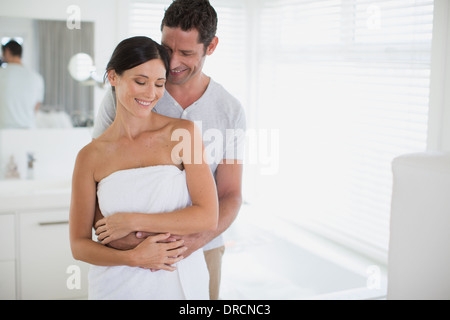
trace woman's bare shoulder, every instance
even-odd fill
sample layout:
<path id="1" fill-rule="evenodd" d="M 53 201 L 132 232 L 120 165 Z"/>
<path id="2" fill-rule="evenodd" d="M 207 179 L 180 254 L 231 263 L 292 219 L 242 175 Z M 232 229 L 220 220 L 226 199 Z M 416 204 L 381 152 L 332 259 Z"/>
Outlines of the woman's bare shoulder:
<path id="1" fill-rule="evenodd" d="M 185 130 L 192 134 L 197 130 L 198 130 L 197 127 L 194 122 L 184 119 L 172 119 L 171 121 L 171 125 L 172 131 L 179 130 Z"/>
<path id="2" fill-rule="evenodd" d="M 80 165 L 84 167 L 88 167 L 95 168 L 95 164 L 96 164 L 99 157 L 102 153 L 101 151 L 102 147 L 102 143 L 101 142 L 97 140 L 93 140 L 88 144 L 81 149 L 78 153 L 76 161 L 78 165 Z"/>

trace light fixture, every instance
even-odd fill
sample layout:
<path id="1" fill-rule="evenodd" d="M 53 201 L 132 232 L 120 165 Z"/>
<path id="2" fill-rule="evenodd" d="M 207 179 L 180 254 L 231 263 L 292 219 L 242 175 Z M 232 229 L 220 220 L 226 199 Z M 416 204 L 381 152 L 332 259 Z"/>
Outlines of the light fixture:
<path id="1" fill-rule="evenodd" d="M 93 63 L 91 56 L 85 53 L 78 53 L 71 57 L 69 62 L 68 67 L 69 72 L 73 79 L 80 82 L 83 86 L 98 86 L 102 88 L 104 87 L 104 83 L 98 76 L 96 72 L 96 68 Z"/>

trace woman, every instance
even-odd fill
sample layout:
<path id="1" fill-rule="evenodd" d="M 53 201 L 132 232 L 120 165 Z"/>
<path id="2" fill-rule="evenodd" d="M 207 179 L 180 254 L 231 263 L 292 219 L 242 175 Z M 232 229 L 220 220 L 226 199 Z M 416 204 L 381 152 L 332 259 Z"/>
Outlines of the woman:
<path id="1" fill-rule="evenodd" d="M 107 67 L 107 77 L 115 92 L 117 100 L 117 114 L 114 122 L 101 136 L 90 143 L 79 152 L 74 169 L 70 218 L 70 237 L 73 256 L 92 265 L 89 274 L 89 299 L 208 299 L 208 274 L 203 254 L 200 250 L 184 259 L 181 254 L 185 249 L 180 241 L 166 242 L 171 234 L 189 234 L 207 230 L 214 230 L 217 226 L 218 207 L 214 181 L 207 163 L 203 162 L 203 157 L 194 157 L 198 143 L 193 137 L 201 136 L 192 122 L 163 116 L 151 111 L 163 94 L 169 64 L 168 56 L 164 48 L 147 37 L 133 37 L 123 41 L 117 46 Z M 148 238 L 134 249 L 126 251 L 117 250 L 104 245 L 136 231 L 153 232 L 158 234 Z M 92 226 L 95 214 L 97 197 L 100 209 L 105 217 L 96 223 L 96 227 L 99 243 L 92 240 Z M 184 131 L 182 147 L 173 135 Z M 162 270 L 151 273 L 152 268 Z"/>

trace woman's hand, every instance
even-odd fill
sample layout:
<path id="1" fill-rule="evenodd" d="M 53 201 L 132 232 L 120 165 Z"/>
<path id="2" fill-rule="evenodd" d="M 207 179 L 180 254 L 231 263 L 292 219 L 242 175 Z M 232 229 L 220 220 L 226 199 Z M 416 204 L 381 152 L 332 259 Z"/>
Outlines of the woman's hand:
<path id="1" fill-rule="evenodd" d="M 173 271 L 177 268 L 172 266 L 172 265 L 180 261 L 184 258 L 181 254 L 187 250 L 187 247 L 183 246 L 184 240 L 173 241 L 169 241 L 170 234 L 159 234 L 157 235 L 148 237 L 134 249 L 131 252 L 136 262 L 136 266 L 146 269 L 155 270 L 162 270 Z"/>
<path id="2" fill-rule="evenodd" d="M 128 213 L 117 213 L 99 220 L 95 225 L 96 233 L 98 241 L 105 245 L 115 240 L 123 238 L 129 234 L 134 231 L 131 224 L 132 218 L 132 214 Z"/>

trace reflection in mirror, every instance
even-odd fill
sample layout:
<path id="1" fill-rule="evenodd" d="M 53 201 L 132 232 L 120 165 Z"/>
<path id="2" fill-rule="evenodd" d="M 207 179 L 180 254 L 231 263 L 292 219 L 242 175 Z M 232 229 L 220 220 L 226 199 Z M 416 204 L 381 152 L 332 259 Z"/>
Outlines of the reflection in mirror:
<path id="1" fill-rule="evenodd" d="M 94 49 L 94 23 L 90 22 L 81 22 L 80 29 L 68 29 L 65 21 L 57 21 L 37 20 L 36 25 L 36 35 L 39 45 L 39 71 L 43 76 L 47 90 L 45 96 L 42 111 L 63 111 L 69 115 L 72 121 L 73 126 L 78 127 L 92 126 L 93 122 L 93 110 L 94 88 L 90 86 L 84 86 L 79 82 L 72 78 L 67 69 L 70 60 L 75 53 L 83 52 L 93 57 Z"/>
<path id="2" fill-rule="evenodd" d="M 2 44 L 1 48 L 2 58 L 2 66 L 0 69 L 0 128 L 31 128 L 35 127 L 35 114 L 39 109 L 44 97 L 44 84 L 42 76 L 32 69 L 24 65 L 22 59 L 23 45 L 13 38 L 2 37 Z"/>
<path id="3" fill-rule="evenodd" d="M 81 22 L 79 29 L 68 29 L 65 21 L 56 21 L 19 18 L 0 17 L 0 37 L 23 38 L 24 64 L 38 72 L 44 78 L 45 95 L 36 118 L 38 127 L 88 127 L 93 125 L 94 113 L 94 87 L 75 80 L 68 71 L 69 60 L 76 54 L 82 52 L 94 58 L 94 22 Z"/>

